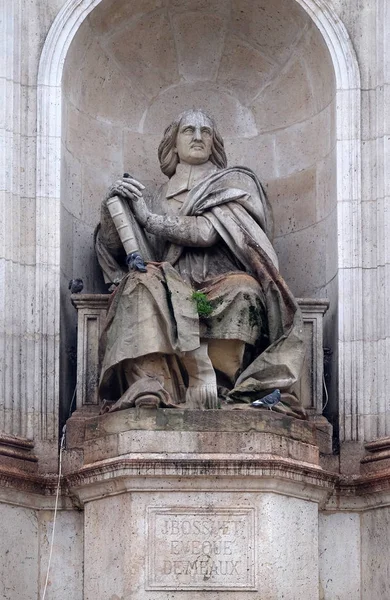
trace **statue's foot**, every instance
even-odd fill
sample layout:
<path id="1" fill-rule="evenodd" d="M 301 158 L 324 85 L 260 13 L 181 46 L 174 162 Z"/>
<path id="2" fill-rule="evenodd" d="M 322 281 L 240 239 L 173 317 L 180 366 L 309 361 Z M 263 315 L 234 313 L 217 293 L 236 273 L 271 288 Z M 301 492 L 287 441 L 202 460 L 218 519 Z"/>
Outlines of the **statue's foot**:
<path id="1" fill-rule="evenodd" d="M 307 420 L 308 416 L 305 409 L 300 403 L 296 395 L 288 392 L 282 392 L 280 405 L 288 408 L 290 415 L 296 418 L 303 420 Z"/>
<path id="2" fill-rule="evenodd" d="M 182 360 L 188 374 L 188 386 L 186 394 L 186 402 L 185 407 L 192 409 L 217 409 L 221 407 L 218 398 L 217 383 L 215 371 L 208 354 L 207 341 L 201 340 L 200 346 L 194 350 L 183 354 Z"/>
<path id="3" fill-rule="evenodd" d="M 101 406 L 99 413 L 99 415 L 102 415 L 107 413 L 110 412 L 111 409 L 115 403 L 115 402 L 104 400 Z"/>
<path id="4" fill-rule="evenodd" d="M 152 394 L 145 394 L 135 400 L 135 407 L 140 408 L 155 409 L 159 408 L 162 404 L 160 399 L 156 396 Z"/>

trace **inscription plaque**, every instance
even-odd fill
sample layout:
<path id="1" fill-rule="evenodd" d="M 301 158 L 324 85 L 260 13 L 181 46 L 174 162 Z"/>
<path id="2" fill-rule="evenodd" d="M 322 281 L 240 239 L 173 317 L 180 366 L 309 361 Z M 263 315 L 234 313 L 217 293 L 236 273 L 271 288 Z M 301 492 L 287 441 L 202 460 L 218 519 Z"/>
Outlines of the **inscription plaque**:
<path id="1" fill-rule="evenodd" d="M 255 590 L 254 508 L 244 508 L 199 509 L 193 508 L 163 508 L 151 507 L 148 511 L 148 558 L 147 589 L 154 590 Z"/>

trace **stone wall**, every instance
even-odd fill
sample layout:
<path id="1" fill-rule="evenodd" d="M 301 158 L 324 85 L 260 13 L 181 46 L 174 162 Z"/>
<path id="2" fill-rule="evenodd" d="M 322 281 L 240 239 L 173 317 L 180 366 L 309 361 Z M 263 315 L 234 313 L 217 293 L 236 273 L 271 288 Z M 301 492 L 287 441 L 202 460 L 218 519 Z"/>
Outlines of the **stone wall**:
<path id="1" fill-rule="evenodd" d="M 6 600 L 35 600 L 42 597 L 47 574 L 53 522 L 53 502 L 43 500 L 41 508 L 37 508 L 35 499 L 24 493 L 23 504 L 17 505 L 16 495 L 13 500 L 15 504 L 0 503 L 0 517 L 2 522 L 0 575 L 2 597 Z M 83 525 L 84 517 L 83 513 L 69 510 L 59 510 L 57 515 L 55 537 L 46 597 L 49 600 L 59 600 L 65 597 L 75 600 L 83 600 L 83 556 L 84 544 Z"/>

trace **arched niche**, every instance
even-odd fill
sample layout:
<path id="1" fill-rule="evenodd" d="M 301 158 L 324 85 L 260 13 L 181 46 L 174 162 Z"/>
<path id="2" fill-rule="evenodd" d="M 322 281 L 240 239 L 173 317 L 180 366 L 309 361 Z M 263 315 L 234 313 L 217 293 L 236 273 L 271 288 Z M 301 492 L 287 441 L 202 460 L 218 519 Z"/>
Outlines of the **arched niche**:
<path id="1" fill-rule="evenodd" d="M 90 292 L 99 289 L 92 246 L 92 232 L 99 219 L 100 203 L 110 183 L 127 170 L 150 186 L 164 179 L 159 170 L 156 150 L 164 129 L 172 118 L 187 107 L 203 107 L 214 116 L 225 139 L 229 164 L 244 164 L 255 170 L 267 187 L 275 218 L 275 243 L 283 274 L 296 296 L 326 296 L 337 271 L 336 208 L 335 103 L 336 88 L 332 61 L 322 36 L 306 12 L 293 0 L 240 0 L 198 3 L 175 0 L 167 5 L 158 0 L 130 3 L 125 0 L 104 0 L 85 19 L 71 45 L 65 64 L 62 89 L 63 103 L 62 159 L 63 169 L 61 197 L 62 270 L 66 278 L 81 276 Z"/>
<path id="2" fill-rule="evenodd" d="M 61 142 L 61 273 L 63 290 L 70 276 L 83 276 L 87 291 L 98 291 L 101 284 L 93 252 L 92 233 L 98 218 L 100 202 L 109 183 L 124 170 L 130 170 L 151 187 L 161 180 L 156 157 L 156 148 L 163 129 L 173 115 L 189 106 L 202 106 L 214 115 L 225 138 L 230 165 L 244 163 L 253 168 L 266 184 L 275 215 L 275 244 L 280 260 L 282 272 L 295 295 L 330 298 L 332 307 L 328 317 L 328 340 L 337 347 L 336 314 L 340 300 L 337 283 L 342 265 L 337 250 L 340 245 L 337 201 L 342 199 L 336 180 L 336 161 L 339 171 L 343 165 L 337 140 L 335 118 L 340 98 L 344 112 L 353 105 L 357 117 L 359 109 L 354 92 L 358 76 L 345 32 L 324 6 L 324 13 L 317 10 L 321 0 L 232 0 L 194 3 L 185 0 L 129 2 L 123 0 L 79 1 L 72 11 L 71 2 L 62 16 L 74 21 L 65 44 L 51 54 L 44 50 L 39 83 L 49 76 L 62 114 L 62 125 L 58 126 Z M 359 186 L 359 179 L 348 174 L 344 164 L 343 194 L 347 200 Z M 355 122 L 342 123 L 338 114 L 337 130 L 356 145 Z M 65 300 L 63 304 L 63 332 L 69 331 L 70 312 Z M 62 336 L 68 351 L 73 339 Z M 57 84 L 64 65 L 62 85 Z M 61 37 L 57 29 L 51 37 Z M 42 90 L 42 104 L 47 103 Z"/>

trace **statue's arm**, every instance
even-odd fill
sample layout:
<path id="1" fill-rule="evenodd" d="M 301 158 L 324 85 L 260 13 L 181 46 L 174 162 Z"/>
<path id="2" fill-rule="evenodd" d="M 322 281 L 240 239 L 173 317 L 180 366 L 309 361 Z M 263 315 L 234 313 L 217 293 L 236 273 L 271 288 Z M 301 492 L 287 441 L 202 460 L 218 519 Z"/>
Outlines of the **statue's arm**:
<path id="1" fill-rule="evenodd" d="M 219 238 L 218 234 L 210 221 L 204 216 L 164 216 L 152 213 L 148 208 L 143 198 L 138 198 L 133 203 L 133 212 L 136 219 L 145 230 L 158 238 L 166 240 L 183 246 L 202 247 L 208 247 L 214 245 Z"/>
<path id="2" fill-rule="evenodd" d="M 146 231 L 173 243 L 185 246 L 200 247 L 209 247 L 213 245 L 217 242 L 219 236 L 212 224 L 206 217 L 202 216 L 195 217 L 193 216 L 165 216 L 149 213 L 143 224 Z"/>

